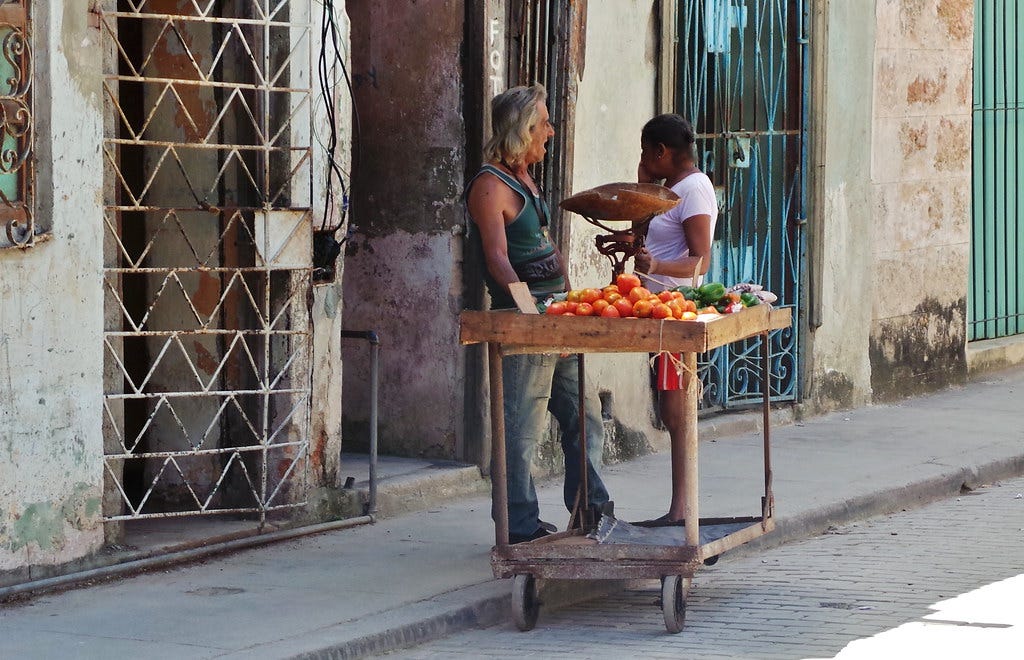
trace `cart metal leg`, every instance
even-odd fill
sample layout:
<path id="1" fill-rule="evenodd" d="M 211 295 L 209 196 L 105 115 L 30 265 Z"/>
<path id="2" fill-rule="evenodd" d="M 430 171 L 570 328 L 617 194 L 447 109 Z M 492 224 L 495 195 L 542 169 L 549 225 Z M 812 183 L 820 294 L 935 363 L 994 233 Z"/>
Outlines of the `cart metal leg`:
<path id="1" fill-rule="evenodd" d="M 504 546 L 509 544 L 509 529 L 504 412 L 504 399 L 501 343 L 489 342 L 487 346 L 490 384 L 491 415 L 491 443 L 492 518 L 495 522 L 495 545 Z"/>
<path id="2" fill-rule="evenodd" d="M 761 375 L 763 395 L 763 425 L 764 485 L 765 493 L 762 505 L 762 527 L 773 514 L 774 503 L 772 489 L 773 476 L 771 466 L 770 443 L 770 353 L 769 332 L 764 332 L 761 336 Z"/>

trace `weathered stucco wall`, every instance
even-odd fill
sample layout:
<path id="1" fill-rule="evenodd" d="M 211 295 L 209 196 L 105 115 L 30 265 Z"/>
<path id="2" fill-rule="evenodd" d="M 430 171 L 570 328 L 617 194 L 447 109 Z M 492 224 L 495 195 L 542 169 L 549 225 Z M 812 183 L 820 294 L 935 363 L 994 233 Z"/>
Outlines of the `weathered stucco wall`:
<path id="1" fill-rule="evenodd" d="M 579 191 L 613 181 L 635 181 L 640 149 L 640 131 L 645 122 L 656 114 L 655 93 L 658 66 L 655 3 L 651 0 L 625 0 L 612 3 L 588 3 L 586 66 L 578 93 L 575 133 L 575 161 L 573 171 L 573 190 Z M 607 449 L 610 459 L 647 450 L 646 443 L 667 444 L 667 434 L 655 432 L 651 425 L 652 403 L 645 355 L 589 355 L 587 359 L 588 378 L 600 390 L 610 393 L 611 411 L 618 423 L 614 446 Z M 611 278 L 611 263 L 595 249 L 594 238 L 599 232 L 577 216 L 568 216 L 571 224 L 570 244 L 567 253 L 573 286 L 604 286 Z"/>
<path id="2" fill-rule="evenodd" d="M 965 378 L 966 304 L 970 242 L 972 107 L 973 0 L 877 0 L 877 46 L 875 51 L 874 124 L 872 172 L 873 212 L 873 296 L 870 350 L 874 399 L 887 400 L 934 389 Z"/>
<path id="3" fill-rule="evenodd" d="M 37 214 L 52 217 L 53 237 L 26 251 L 0 251 L 0 573 L 70 560 L 96 550 L 103 542 L 101 515 L 103 445 L 101 431 L 103 358 L 102 233 L 103 160 L 100 148 L 102 133 L 101 61 L 97 30 L 89 26 L 84 4 L 53 1 L 35 3 Z"/>
<path id="4" fill-rule="evenodd" d="M 876 296 L 871 275 L 874 246 L 873 193 L 870 180 L 872 149 L 872 102 L 873 66 L 872 55 L 875 45 L 875 10 L 872 2 L 817 3 L 812 43 L 821 64 L 813 70 L 816 76 L 812 109 L 816 116 L 811 138 L 815 153 L 811 181 L 816 191 L 808 221 L 812 237 L 811 259 L 817 262 L 811 267 L 820 269 L 820 280 L 812 279 L 811 303 L 820 315 L 820 326 L 810 328 L 804 384 L 806 400 L 813 409 L 848 408 L 868 403 L 871 395 L 871 368 L 867 352 L 870 332 L 872 303 Z"/>
<path id="5" fill-rule="evenodd" d="M 381 339 L 380 443 L 382 452 L 454 458 L 462 426 L 463 350 L 458 343 L 458 314 L 462 306 L 460 277 L 462 208 L 460 201 L 465 167 L 465 130 L 462 119 L 462 53 L 465 8 L 462 1 L 408 2 L 348 1 L 352 25 L 353 79 L 361 127 L 355 172 L 352 220 L 355 231 L 347 246 L 344 282 L 345 329 L 379 331 Z M 345 367 L 343 385 L 344 447 L 353 451 L 366 446 L 369 408 L 368 349 L 363 341 L 343 344 Z"/>
<path id="6" fill-rule="evenodd" d="M 344 259 L 340 256 L 336 263 L 334 281 L 316 284 L 313 289 L 312 321 L 313 328 L 312 401 L 310 452 L 309 456 L 313 487 L 338 487 L 339 452 L 341 447 L 342 391 L 342 365 L 341 342 Z M 335 64 L 330 74 L 333 84 L 338 148 L 334 157 L 345 174 L 352 171 L 352 102 L 339 65 Z M 314 147 L 313 226 L 322 226 L 324 211 L 323 200 L 326 184 L 326 155 L 321 149 Z M 348 67 L 351 62 L 350 25 L 344 2 L 335 1 L 335 19 L 341 36 L 340 55 Z M 325 104 L 316 103 L 313 119 L 318 134 L 325 135 L 329 126 Z M 336 179 L 334 221 L 340 218 L 343 199 Z M 317 84 L 315 70 L 312 74 L 314 90 Z M 314 19 L 318 20 L 319 9 L 314 7 Z M 319 48 L 320 34 L 313 35 Z M 328 44 L 328 58 L 334 46 Z M 344 233 L 343 229 L 337 233 L 339 240 Z"/>

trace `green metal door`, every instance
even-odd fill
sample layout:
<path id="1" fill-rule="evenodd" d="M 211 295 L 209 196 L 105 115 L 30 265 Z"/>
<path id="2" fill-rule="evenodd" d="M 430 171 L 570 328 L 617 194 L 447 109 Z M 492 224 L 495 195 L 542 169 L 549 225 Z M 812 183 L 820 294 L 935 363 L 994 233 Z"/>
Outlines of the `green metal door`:
<path id="1" fill-rule="evenodd" d="M 1024 33 L 1018 25 L 1024 11 L 1024 0 L 975 0 L 974 76 L 973 99 L 973 169 L 972 254 L 968 303 L 968 340 L 988 339 L 1021 333 L 1024 326 L 1024 283 L 1019 282 L 1023 274 L 1024 244 L 1019 239 L 1024 211 L 1019 190 L 1024 181 L 1017 163 L 1022 154 L 1021 104 L 1024 100 L 1024 48 Z"/>

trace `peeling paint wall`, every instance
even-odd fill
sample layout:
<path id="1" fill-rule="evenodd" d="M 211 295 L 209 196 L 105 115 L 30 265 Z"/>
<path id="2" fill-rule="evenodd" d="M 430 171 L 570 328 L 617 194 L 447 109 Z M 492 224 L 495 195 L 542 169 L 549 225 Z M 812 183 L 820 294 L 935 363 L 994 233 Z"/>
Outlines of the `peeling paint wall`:
<path id="1" fill-rule="evenodd" d="M 380 451 L 395 454 L 452 458 L 458 453 L 462 426 L 464 349 L 458 344 L 458 315 L 462 307 L 461 261 L 463 210 L 460 200 L 465 170 L 465 128 L 462 118 L 462 46 L 465 17 L 464 2 L 449 0 L 433 2 L 350 0 L 348 4 L 352 24 L 353 80 L 361 128 L 355 179 L 352 220 L 355 231 L 347 246 L 344 282 L 345 329 L 379 331 L 381 340 Z M 346 450 L 366 449 L 369 409 L 368 351 L 365 342 L 348 342 L 341 347 L 345 363 L 343 384 L 344 446 Z"/>
<path id="2" fill-rule="evenodd" d="M 870 339 L 871 383 L 875 400 L 890 400 L 958 382 L 965 378 L 966 306 L 970 237 L 973 23 L 973 0 L 878 0 L 875 61 L 873 158 L 871 172 L 873 195 L 873 273 L 872 322 Z"/>
<path id="3" fill-rule="evenodd" d="M 873 87 L 874 5 L 869 2 L 818 3 L 816 11 L 827 11 L 814 26 L 821 28 L 812 42 L 821 50 L 822 66 L 814 72 L 820 77 L 812 105 L 818 115 L 817 131 L 810 136 L 818 161 L 812 171 L 820 197 L 814 198 L 808 222 L 821 252 L 811 252 L 810 257 L 821 272 L 819 288 L 811 293 L 820 309 L 821 326 L 809 333 L 804 395 L 811 405 L 822 409 L 855 407 L 870 402 L 870 367 L 867 352 L 873 291 L 871 286 L 872 232 L 872 192 L 870 184 L 872 121 L 871 95 L 865 92 Z"/>
<path id="4" fill-rule="evenodd" d="M 310 462 L 311 488 L 337 486 L 341 444 L 342 394 L 342 359 L 340 333 L 342 329 L 344 258 L 338 257 L 334 281 L 315 285 L 313 289 L 312 315 L 313 333 L 311 427 L 309 458 Z M 343 75 L 340 68 L 334 72 L 338 84 L 333 87 L 338 145 L 335 157 L 341 170 L 348 175 L 352 170 L 352 101 L 347 87 L 341 83 Z M 314 227 L 321 226 L 324 214 L 323 199 L 326 183 L 326 154 L 315 145 L 314 149 L 313 214 Z M 335 16 L 341 39 L 339 46 L 346 67 L 351 66 L 350 25 L 344 0 L 334 2 Z M 318 101 L 318 94 L 314 92 L 315 110 L 313 120 L 318 135 L 327 135 L 329 125 L 324 104 Z M 334 218 L 339 218 L 343 201 L 336 181 Z M 313 5 L 314 23 L 319 23 L 319 6 Z M 313 71 L 313 89 L 317 89 L 316 75 Z M 313 38 L 319 43 L 320 35 L 314 33 Z"/>
<path id="5" fill-rule="evenodd" d="M 103 65 L 99 29 L 90 25 L 89 3 L 34 2 L 35 99 L 37 178 L 37 215 L 52 219 L 53 237 L 26 251 L 0 250 L 0 584 L 30 579 L 32 567 L 66 563 L 96 552 L 104 542 L 103 507 L 103 442 L 104 342 L 103 247 L 104 159 L 101 147 L 104 132 Z M 341 281 L 316 287 L 312 297 L 314 327 L 313 436 L 310 447 L 312 486 L 336 483 L 340 436 L 341 362 L 340 357 Z M 351 107 L 346 88 L 338 85 L 339 161 L 343 171 L 350 171 Z M 324 153 L 314 149 L 314 222 L 319 222 L 323 213 Z M 325 135 L 326 116 L 319 105 L 314 118 L 318 135 Z M 336 3 L 344 39 L 349 34 L 343 3 Z M 213 280 L 208 301 L 217 302 L 219 283 Z M 174 117 L 158 117 L 170 129 L 179 124 Z M 303 84 L 312 71 L 297 71 L 297 84 Z M 206 349 L 212 365 L 220 359 L 213 349 Z M 120 319 L 119 309 L 106 309 L 113 319 Z M 195 283 L 199 289 L 212 283 L 199 278 Z M 295 138 L 309 142 L 307 134 Z"/>
<path id="6" fill-rule="evenodd" d="M 0 250 L 0 575 L 28 566 L 59 563 L 94 552 L 103 542 L 101 515 L 103 442 L 101 433 L 103 357 L 102 230 L 103 161 L 100 147 L 102 135 L 101 61 L 98 30 L 89 26 L 86 3 L 50 2 L 34 2 L 35 93 L 37 178 L 37 214 L 52 218 L 53 238 L 25 251 Z"/>
<path id="7" fill-rule="evenodd" d="M 623 0 L 612 3 L 592 2 L 588 4 L 586 66 L 577 97 L 573 181 L 574 192 L 615 181 L 635 181 L 640 149 L 640 133 L 644 124 L 656 114 L 655 97 L 658 65 L 657 56 L 656 3 L 651 0 Z M 656 433 L 651 425 L 653 408 L 646 355 L 587 355 L 588 380 L 601 391 L 619 427 L 613 446 L 606 451 L 609 457 L 625 458 L 648 450 L 646 443 L 667 444 L 667 434 Z M 568 216 L 571 225 L 570 242 L 566 254 L 574 287 L 603 286 L 611 280 L 611 267 L 608 259 L 595 251 L 594 238 L 600 232 L 578 216 Z"/>

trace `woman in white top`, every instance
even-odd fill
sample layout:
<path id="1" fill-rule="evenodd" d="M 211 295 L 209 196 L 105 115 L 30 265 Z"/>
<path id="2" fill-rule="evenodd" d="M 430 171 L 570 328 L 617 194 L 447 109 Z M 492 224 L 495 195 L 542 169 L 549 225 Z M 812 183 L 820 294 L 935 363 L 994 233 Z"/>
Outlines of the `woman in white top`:
<path id="1" fill-rule="evenodd" d="M 668 212 L 652 219 L 647 227 L 645 247 L 635 258 L 635 270 L 643 276 L 646 287 L 655 292 L 671 286 L 700 282 L 710 266 L 711 246 L 718 210 L 714 188 L 709 178 L 697 166 L 694 151 L 695 136 L 690 122 L 676 114 L 663 114 L 652 119 L 642 129 L 640 162 L 638 168 L 638 180 L 641 184 L 662 182 L 680 197 L 680 203 Z M 648 524 L 670 524 L 683 520 L 685 500 L 682 451 L 684 416 L 682 371 L 676 368 L 680 356 L 673 360 L 662 352 L 656 362 L 656 379 L 660 416 L 670 435 L 672 459 L 672 496 L 668 513 Z"/>

